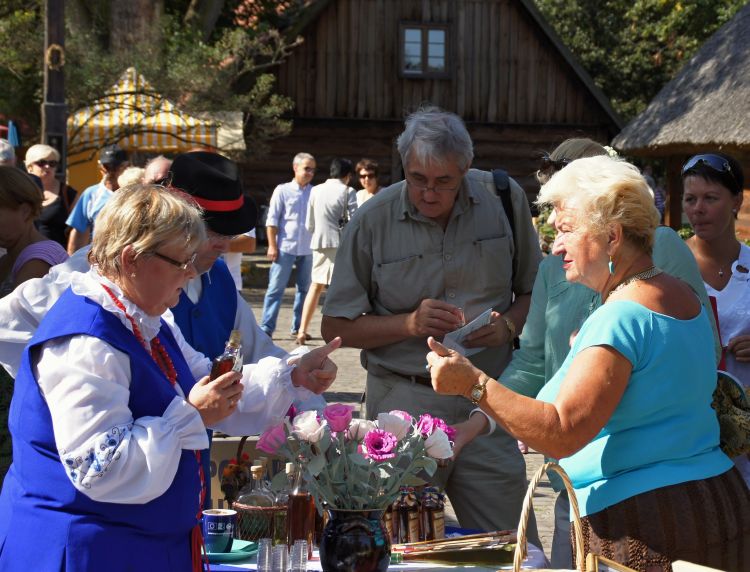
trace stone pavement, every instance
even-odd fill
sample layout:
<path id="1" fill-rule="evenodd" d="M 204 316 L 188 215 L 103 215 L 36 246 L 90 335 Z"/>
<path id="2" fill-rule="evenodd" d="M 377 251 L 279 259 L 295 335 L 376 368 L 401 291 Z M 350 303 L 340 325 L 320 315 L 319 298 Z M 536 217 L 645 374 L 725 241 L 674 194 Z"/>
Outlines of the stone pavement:
<path id="1" fill-rule="evenodd" d="M 365 373 L 359 362 L 359 350 L 348 348 L 339 349 L 332 357 L 338 366 L 338 376 L 332 387 L 333 391 L 326 392 L 324 395 L 328 402 L 339 402 L 355 405 L 359 411 L 360 401 L 365 385 Z M 556 496 L 545 476 L 538 486 L 533 499 L 539 532 L 545 553 L 549 558 L 554 524 L 554 501 Z M 290 335 L 294 289 L 288 288 L 285 293 L 274 338 L 276 344 L 290 351 L 297 346 Z M 260 320 L 263 304 L 264 288 L 246 288 L 241 292 L 253 309 L 256 319 Z M 527 467 L 527 473 L 529 480 L 543 462 L 543 455 L 532 451 L 525 456 Z M 313 338 L 308 344 L 312 347 L 322 345 L 323 341 L 320 336 L 320 306 L 313 319 L 310 332 Z M 455 517 L 450 509 L 447 512 L 448 524 L 455 523 Z M 325 293 L 321 299 L 321 307 L 324 299 Z"/>

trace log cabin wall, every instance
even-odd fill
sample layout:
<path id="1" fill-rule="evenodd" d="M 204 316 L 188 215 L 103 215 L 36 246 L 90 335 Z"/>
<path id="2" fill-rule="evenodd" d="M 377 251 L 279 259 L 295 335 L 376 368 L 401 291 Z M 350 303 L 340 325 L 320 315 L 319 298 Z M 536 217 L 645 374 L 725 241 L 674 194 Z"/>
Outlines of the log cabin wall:
<path id="1" fill-rule="evenodd" d="M 523 184 L 531 197 L 537 192 L 533 177 L 539 155 L 570 136 L 586 136 L 605 142 L 619 130 L 617 126 L 520 0 L 331 0 L 319 16 L 302 31 L 304 42 L 277 71 L 279 92 L 292 98 L 295 105 L 293 134 L 273 143 L 271 156 L 246 165 L 247 187 L 262 195 L 269 195 L 275 185 L 291 178 L 291 160 L 295 153 L 306 150 L 317 157 L 319 170 L 315 182 L 325 180 L 330 159 L 340 155 L 356 161 L 364 155 L 380 161 L 384 184 L 401 177 L 400 162 L 392 144 L 402 129 L 404 116 L 426 101 L 459 114 L 467 123 L 475 143 L 476 168 L 504 167 Z M 401 27 L 402 23 L 446 25 L 447 35 L 446 78 L 406 77 L 401 70 Z"/>

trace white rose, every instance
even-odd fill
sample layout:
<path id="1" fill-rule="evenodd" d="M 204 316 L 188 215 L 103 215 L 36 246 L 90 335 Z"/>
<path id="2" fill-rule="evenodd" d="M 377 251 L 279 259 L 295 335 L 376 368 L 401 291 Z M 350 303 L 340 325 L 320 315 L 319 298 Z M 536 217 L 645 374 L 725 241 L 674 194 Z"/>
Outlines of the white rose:
<path id="1" fill-rule="evenodd" d="M 379 429 L 387 431 L 395 435 L 399 441 L 405 437 L 410 431 L 412 426 L 410 421 L 408 421 L 396 415 L 388 413 L 379 413 L 377 422 Z"/>
<path id="2" fill-rule="evenodd" d="M 374 421 L 363 419 L 358 419 L 354 418 L 350 423 L 348 430 L 349 438 L 361 443 L 365 436 L 370 430 L 377 428 L 377 427 Z"/>
<path id="3" fill-rule="evenodd" d="M 298 439 L 313 443 L 317 443 L 321 438 L 324 432 L 325 425 L 320 423 L 317 418 L 317 413 L 314 409 L 297 415 L 294 419 L 293 424 L 293 433 Z"/>
<path id="4" fill-rule="evenodd" d="M 453 456 L 453 452 L 448 437 L 442 429 L 436 428 L 430 436 L 425 441 L 425 448 L 428 455 L 433 458 L 438 459 L 447 459 Z"/>

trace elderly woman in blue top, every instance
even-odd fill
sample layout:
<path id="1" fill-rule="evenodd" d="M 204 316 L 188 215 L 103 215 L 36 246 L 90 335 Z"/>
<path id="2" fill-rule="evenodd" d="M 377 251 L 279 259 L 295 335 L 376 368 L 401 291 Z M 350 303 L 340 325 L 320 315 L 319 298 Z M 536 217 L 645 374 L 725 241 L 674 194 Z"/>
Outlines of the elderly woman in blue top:
<path id="1" fill-rule="evenodd" d="M 86 274 L 74 274 L 69 288 L 47 314 L 26 349 L 16 382 L 9 420 L 15 457 L 0 494 L 0 570 L 160 570 L 181 571 L 200 569 L 200 534 L 196 524 L 203 497 L 200 456 L 208 453 L 207 426 L 231 433 L 253 434 L 283 416 L 298 391 L 324 391 L 335 378 L 335 367 L 326 356 L 341 343 L 336 340 L 321 353 L 308 353 L 295 363 L 268 357 L 238 373 L 228 373 L 209 381 L 210 361 L 187 345 L 178 329 L 158 317 L 177 302 L 182 288 L 196 273 L 194 263 L 197 250 L 206 236 L 200 210 L 186 197 L 157 186 L 136 185 L 119 190 L 102 211 L 90 255 L 92 269 Z"/>
<path id="2" fill-rule="evenodd" d="M 557 234 L 552 253 L 562 257 L 567 280 L 583 284 L 600 293 L 604 302 L 584 323 L 559 371 L 534 399 L 517 394 L 474 368 L 469 361 L 430 338 L 428 360 L 436 392 L 467 395 L 515 437 L 549 456 L 559 459 L 572 479 L 584 518 L 585 551 L 601 553 L 637 570 L 671 570 L 671 561 L 683 559 L 724 569 L 740 570 L 750 543 L 750 494 L 732 463 L 719 449 L 719 427 L 711 402 L 716 380 L 713 335 L 707 313 L 690 287 L 655 267 L 651 255 L 654 231 L 659 219 L 645 180 L 633 165 L 603 156 L 575 160 L 543 186 L 538 201 L 554 205 Z"/>

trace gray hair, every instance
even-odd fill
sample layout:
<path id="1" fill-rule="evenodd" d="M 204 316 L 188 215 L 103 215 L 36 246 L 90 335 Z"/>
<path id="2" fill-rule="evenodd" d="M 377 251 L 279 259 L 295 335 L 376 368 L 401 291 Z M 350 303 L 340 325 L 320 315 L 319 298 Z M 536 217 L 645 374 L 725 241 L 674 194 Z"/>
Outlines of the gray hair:
<path id="1" fill-rule="evenodd" d="M 315 161 L 315 160 L 314 156 L 308 153 L 304 152 L 301 152 L 296 155 L 295 156 L 293 160 L 293 166 L 295 166 L 301 163 L 306 160 Z"/>
<path id="2" fill-rule="evenodd" d="M 397 147 L 403 164 L 405 168 L 411 159 L 415 159 L 424 164 L 440 162 L 448 158 L 455 158 L 461 171 L 468 169 L 473 159 L 473 143 L 462 119 L 456 114 L 444 111 L 434 105 L 420 109 L 406 117 L 405 128 L 397 140 Z"/>
<path id="3" fill-rule="evenodd" d="M 16 158 L 15 150 L 8 140 L 0 138 L 0 162 L 5 163 L 14 163 Z"/>
<path id="4" fill-rule="evenodd" d="M 206 239 L 206 232 L 200 208 L 185 194 L 168 190 L 158 185 L 132 184 L 118 190 L 107 203 L 98 216 L 96 222 L 96 230 L 89 255 L 89 262 L 98 265 L 101 273 L 111 279 L 120 278 L 120 255 L 125 247 L 129 245 L 133 247 L 137 256 L 148 255 L 156 251 L 160 246 L 181 240 L 187 245 L 198 245 Z"/>

